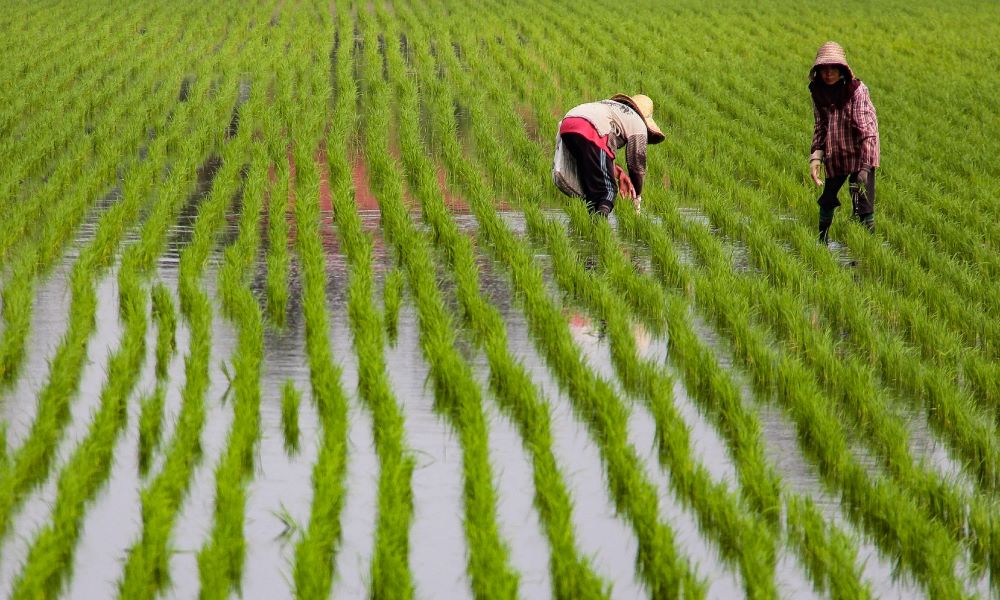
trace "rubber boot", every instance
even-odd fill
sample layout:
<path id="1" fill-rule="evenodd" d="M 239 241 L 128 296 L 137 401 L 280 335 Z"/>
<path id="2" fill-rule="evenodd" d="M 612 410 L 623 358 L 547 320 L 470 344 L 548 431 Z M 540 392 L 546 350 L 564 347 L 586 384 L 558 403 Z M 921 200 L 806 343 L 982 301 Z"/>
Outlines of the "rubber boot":
<path id="1" fill-rule="evenodd" d="M 825 245 L 829 245 L 829 229 L 832 223 L 830 222 L 823 223 L 821 222 L 819 226 L 819 230 L 818 241 Z"/>
<path id="2" fill-rule="evenodd" d="M 875 234 L 875 224 L 874 213 L 868 213 L 863 215 L 859 215 L 859 221 L 870 233 Z"/>
<path id="3" fill-rule="evenodd" d="M 832 224 L 833 219 L 834 209 L 820 208 L 818 227 L 819 232 L 818 241 L 826 246 L 829 242 L 829 230 Z"/>

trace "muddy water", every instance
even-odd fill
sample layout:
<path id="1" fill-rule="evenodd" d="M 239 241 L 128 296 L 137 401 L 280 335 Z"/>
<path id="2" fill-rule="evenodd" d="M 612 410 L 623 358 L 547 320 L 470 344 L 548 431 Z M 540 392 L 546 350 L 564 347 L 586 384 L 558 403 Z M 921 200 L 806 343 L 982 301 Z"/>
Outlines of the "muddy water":
<path id="1" fill-rule="evenodd" d="M 312 497 L 311 476 L 319 431 L 311 400 L 296 264 L 292 266 L 288 325 L 283 330 L 267 327 L 261 387 L 261 440 L 255 477 L 249 487 L 245 533 L 248 545 L 242 590 L 246 597 L 289 598 L 294 546 L 308 522 Z M 462 527 L 461 453 L 454 431 L 434 411 L 413 305 L 406 303 L 400 314 L 398 343 L 386 349 L 391 385 L 405 416 L 407 442 L 418 462 L 413 477 L 414 518 L 410 534 L 410 564 L 419 598 L 469 598 L 471 593 L 465 570 L 467 547 Z M 635 571 L 636 539 L 629 526 L 616 513 L 593 441 L 537 353 L 501 268 L 480 255 L 482 287 L 507 321 L 510 351 L 523 362 L 552 409 L 554 450 L 573 498 L 573 518 L 580 552 L 592 558 L 595 571 L 613 585 L 614 597 L 635 598 L 646 596 Z M 177 353 L 169 368 L 162 444 L 146 479 L 137 470 L 137 427 L 140 398 L 154 390 L 152 356 L 148 356 L 129 404 L 129 425 L 119 440 L 112 475 L 86 514 L 67 597 L 113 597 L 127 549 L 140 535 L 139 493 L 159 470 L 177 418 L 190 336 L 181 320 Z M 344 530 L 335 566 L 334 597 L 367 596 L 374 535 L 378 469 L 369 415 L 356 393 L 357 368 L 345 315 L 346 266 L 326 215 L 331 343 L 350 401 L 347 494 L 341 518 Z M 521 573 L 520 592 L 524 598 L 549 598 L 548 547 L 532 503 L 533 487 L 529 458 L 515 429 L 498 411 L 485 383 L 489 368 L 468 343 L 464 343 L 483 390 L 501 533 L 510 547 L 512 565 Z M 190 598 L 198 593 L 197 555 L 211 531 L 217 465 L 233 422 L 222 363 L 230 364 L 236 333 L 216 308 L 202 455 L 172 536 L 172 587 L 165 597 Z M 66 286 L 72 253 L 36 289 L 36 307 L 24 370 L 0 405 L 11 449 L 20 447 L 35 417 L 37 395 L 48 376 L 48 361 L 65 331 L 69 296 Z M 630 441 L 641 458 L 645 476 L 657 487 L 664 522 L 671 525 L 679 546 L 709 585 L 711 598 L 742 597 L 742 582 L 699 531 L 694 516 L 677 501 L 656 456 L 653 421 L 641 403 L 621 396 L 630 409 Z M 99 308 L 96 331 L 88 346 L 89 359 L 55 468 L 60 468 L 86 431 L 106 378 L 107 357 L 120 342 L 116 284 L 113 271 L 97 283 Z M 828 517 L 855 532 L 799 450 L 793 425 L 772 404 L 754 404 L 762 420 L 769 455 L 789 489 L 813 498 Z M 0 550 L 0 594 L 8 594 L 37 530 L 47 522 L 56 493 L 52 477 L 27 498 Z M 690 428 L 694 454 L 714 480 L 733 485 L 736 473 L 723 442 L 686 393 L 676 372 L 673 376 L 676 407 Z M 565 315 L 577 344 L 595 371 L 613 383 L 617 379 L 600 325 L 567 306 Z M 859 560 L 878 597 L 920 597 L 917 587 L 892 579 L 890 563 L 864 542 Z M 281 426 L 281 386 L 290 379 L 303 395 L 299 416 L 301 450 L 290 457 L 285 451 Z M 779 587 L 785 597 L 809 597 L 813 594 L 796 557 L 782 553 L 778 571 Z M 154 277 L 175 291 L 178 256 L 189 234 L 178 227 Z M 378 211 L 362 212 L 364 229 L 375 236 L 377 282 L 396 265 L 379 234 Z M 638 328 L 633 332 L 642 356 L 667 368 L 667 342 Z M 204 283 L 205 292 L 215 301 L 218 253 L 213 256 Z M 727 367 L 733 365 L 709 328 L 701 329 Z M 517 234 L 524 235 L 523 219 L 513 212 L 502 216 Z M 468 215 L 457 218 L 461 228 L 472 236 L 476 222 Z M 928 455 L 941 456 L 940 445 L 926 432 Z M 537 255 L 553 291 L 548 257 Z M 150 354 L 155 343 L 155 329 L 151 326 L 146 342 Z M 919 445 L 919 421 L 913 423 Z"/>

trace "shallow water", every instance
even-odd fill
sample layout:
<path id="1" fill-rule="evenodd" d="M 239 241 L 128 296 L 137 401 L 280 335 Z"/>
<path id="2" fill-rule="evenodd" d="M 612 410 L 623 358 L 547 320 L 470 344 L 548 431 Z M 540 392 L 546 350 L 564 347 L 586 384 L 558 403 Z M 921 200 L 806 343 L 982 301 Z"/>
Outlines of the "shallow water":
<path id="1" fill-rule="evenodd" d="M 290 598 L 295 543 L 308 523 L 312 497 L 311 476 L 319 434 L 311 394 L 301 315 L 298 267 L 292 262 L 288 322 L 284 329 L 267 326 L 261 378 L 261 439 L 256 472 L 247 497 L 245 535 L 248 542 L 243 584 L 246 597 Z M 469 598 L 472 592 L 465 572 L 467 545 L 462 527 L 462 466 L 457 434 L 434 410 L 427 368 L 420 351 L 417 317 L 407 292 L 399 318 L 399 341 L 385 348 L 391 386 L 404 413 L 407 444 L 418 461 L 412 480 L 414 513 L 410 536 L 410 563 L 418 598 Z M 592 559 L 594 570 L 613 586 L 614 597 L 645 597 L 635 569 L 636 538 L 629 525 L 616 513 L 595 445 L 536 350 L 504 271 L 480 251 L 481 289 L 505 317 L 510 352 L 521 361 L 552 410 L 553 449 L 573 499 L 573 520 L 580 552 Z M 140 536 L 139 493 L 158 472 L 178 414 L 190 336 L 182 319 L 177 332 L 178 352 L 171 363 L 165 405 L 163 439 L 146 478 L 137 473 L 137 427 L 140 399 L 155 388 L 152 360 L 156 332 L 152 322 L 147 333 L 147 357 L 129 404 L 129 423 L 119 439 L 111 475 L 85 517 L 67 597 L 113 597 L 128 547 Z M 356 393 L 357 367 L 346 319 L 346 264 L 327 213 L 324 217 L 331 347 L 349 400 L 349 451 L 342 538 L 335 561 L 334 596 L 359 598 L 368 594 L 377 502 L 378 462 L 373 445 L 371 417 Z M 227 382 L 221 364 L 230 364 L 236 331 L 217 311 L 215 279 L 221 248 L 210 259 L 203 286 L 215 305 L 203 452 L 172 535 L 172 586 L 164 596 L 184 599 L 198 594 L 197 554 L 210 535 L 214 508 L 215 472 L 232 424 L 232 405 L 225 397 Z M 459 347 L 471 360 L 482 391 L 497 496 L 498 524 L 520 578 L 520 596 L 545 599 L 551 595 L 548 547 L 534 506 L 531 464 L 516 430 L 499 411 L 487 386 L 488 364 L 464 337 Z M 23 371 L 0 405 L 11 449 L 21 445 L 35 418 L 37 395 L 48 376 L 48 362 L 66 329 L 69 298 L 66 283 L 77 245 L 36 288 L 35 312 Z M 662 521 L 671 526 L 677 543 L 717 599 L 744 595 L 738 570 L 722 563 L 712 543 L 699 531 L 693 513 L 679 504 L 656 454 L 654 423 L 642 403 L 619 394 L 629 408 L 630 442 L 640 458 L 644 474 L 657 489 Z M 53 473 L 57 472 L 86 432 L 106 377 L 107 358 L 121 343 L 114 270 L 97 282 L 99 305 L 96 331 L 88 346 L 89 358 Z M 761 418 L 767 453 L 789 490 L 812 498 L 826 516 L 854 535 L 858 535 L 800 450 L 794 426 L 774 404 L 756 401 L 744 384 L 745 398 Z M 675 407 L 690 429 L 693 454 L 714 480 L 735 488 L 736 472 L 722 438 L 687 393 L 680 378 L 667 361 L 669 342 L 636 327 L 633 332 L 641 356 L 662 366 L 672 378 Z M 47 522 L 56 491 L 54 476 L 27 497 L 0 549 L 0 590 L 8 593 L 37 530 Z M 566 306 L 564 314 L 575 342 L 593 371 L 617 386 L 606 336 L 588 316 Z M 912 582 L 893 580 L 891 562 L 862 540 L 858 560 L 878 597 L 904 598 L 924 595 Z M 302 394 L 300 451 L 290 457 L 285 451 L 281 423 L 281 386 L 290 379 Z M 947 477 L 959 475 L 958 466 L 926 426 L 924 415 L 912 415 L 913 449 Z M 814 596 L 797 558 L 784 550 L 779 558 L 777 581 L 784 597 Z M 392 253 L 380 236 L 378 211 L 362 212 L 363 229 L 373 234 L 377 290 L 385 273 L 396 268 Z M 154 275 L 176 294 L 176 269 L 189 224 L 179 225 Z M 699 322 L 698 333 L 725 366 L 740 377 L 716 332 Z M 536 257 L 554 297 L 561 298 L 552 279 L 549 258 L 539 251 Z M 518 235 L 524 235 L 523 217 L 508 211 L 501 216 Z M 467 215 L 456 218 L 462 232 L 475 235 L 476 221 Z M 640 269 L 649 267 L 642 247 L 631 249 Z M 259 295 L 265 269 L 259 264 L 253 286 Z M 444 277 L 441 290 L 453 306 L 451 283 Z M 547 211 L 546 217 L 564 221 L 562 211 Z M 983 580 L 973 580 L 969 588 L 985 591 Z"/>

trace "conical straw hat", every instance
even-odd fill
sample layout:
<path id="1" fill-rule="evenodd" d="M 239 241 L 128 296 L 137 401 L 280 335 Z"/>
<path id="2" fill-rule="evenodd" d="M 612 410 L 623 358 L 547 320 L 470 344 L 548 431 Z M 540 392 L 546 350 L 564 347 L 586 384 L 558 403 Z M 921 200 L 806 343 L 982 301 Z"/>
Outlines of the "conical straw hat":
<path id="1" fill-rule="evenodd" d="M 662 131 L 653 119 L 653 101 L 647 96 L 640 94 L 630 96 L 623 94 L 617 94 L 611 97 L 611 100 L 628 105 L 642 117 L 647 127 L 649 144 L 656 144 L 664 141 L 665 137 Z"/>

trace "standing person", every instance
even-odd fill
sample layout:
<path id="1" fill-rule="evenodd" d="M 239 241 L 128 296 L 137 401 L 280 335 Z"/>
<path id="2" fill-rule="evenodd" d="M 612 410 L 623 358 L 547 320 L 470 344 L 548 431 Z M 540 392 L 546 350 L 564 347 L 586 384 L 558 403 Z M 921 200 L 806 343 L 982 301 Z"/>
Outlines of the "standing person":
<path id="1" fill-rule="evenodd" d="M 811 71 L 809 88 L 813 102 L 815 122 L 810 159 L 810 174 L 817 186 L 823 185 L 824 189 L 818 200 L 819 208 L 819 240 L 826 243 L 836 207 L 840 206 L 838 193 L 845 181 L 849 181 L 854 214 L 868 230 L 874 232 L 875 170 L 879 165 L 879 138 L 876 112 L 865 84 L 855 77 L 847 62 L 844 49 L 836 42 L 827 42 L 819 48 Z M 821 163 L 825 166 L 825 184 L 819 178 Z"/>
<path id="2" fill-rule="evenodd" d="M 653 101 L 646 96 L 639 94 L 632 96 L 617 94 L 609 99 L 579 105 L 570 110 L 560 123 L 554 163 L 553 177 L 558 187 L 568 195 L 584 198 L 589 212 L 607 217 L 614 207 L 615 199 L 620 189 L 623 197 L 632 199 L 638 209 L 645 178 L 647 144 L 656 144 L 664 141 L 664 135 L 653 119 Z M 627 172 L 615 163 L 616 151 L 624 146 Z"/>

